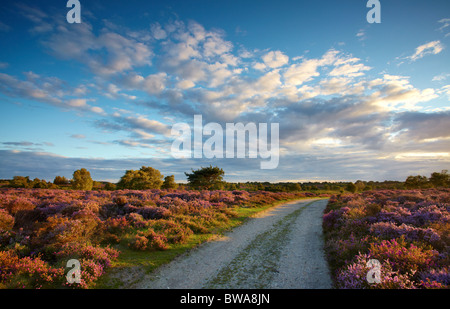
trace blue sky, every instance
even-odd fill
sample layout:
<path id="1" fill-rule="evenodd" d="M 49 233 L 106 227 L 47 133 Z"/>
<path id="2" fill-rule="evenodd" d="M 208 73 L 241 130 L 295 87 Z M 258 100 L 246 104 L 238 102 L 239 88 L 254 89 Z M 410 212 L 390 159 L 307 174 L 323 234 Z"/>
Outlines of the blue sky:
<path id="1" fill-rule="evenodd" d="M 73 171 L 82 167 L 89 169 L 94 179 L 116 181 L 129 169 L 139 169 L 142 165 L 156 167 L 165 175 L 174 174 L 177 181 L 185 181 L 184 172 L 211 164 L 223 167 L 228 181 L 403 180 L 409 175 L 425 174 L 450 168 L 450 3 L 446 1 L 381 1 L 381 24 L 368 24 L 366 1 L 136 1 L 81 1 L 81 24 L 68 24 L 66 1 L 7 1 L 0 12 L 0 130 L 0 178 L 12 178 L 15 174 L 52 180 L 57 174 L 71 178 Z M 260 170 L 259 159 L 176 159 L 171 156 L 171 126 L 179 122 L 193 123 L 194 115 L 202 115 L 204 123 L 277 123 L 280 127 L 280 158 L 278 168 L 271 170 Z"/>

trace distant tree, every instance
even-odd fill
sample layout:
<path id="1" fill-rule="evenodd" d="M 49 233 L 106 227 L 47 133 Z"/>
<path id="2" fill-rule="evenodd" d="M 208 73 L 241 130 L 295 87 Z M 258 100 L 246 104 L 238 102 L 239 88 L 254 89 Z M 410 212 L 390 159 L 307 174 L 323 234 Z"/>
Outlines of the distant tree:
<path id="1" fill-rule="evenodd" d="M 334 184 L 331 186 L 331 190 L 336 191 L 340 191 L 342 188 L 338 185 Z"/>
<path id="2" fill-rule="evenodd" d="M 299 183 L 295 183 L 291 188 L 291 191 L 301 191 L 302 189 L 301 185 Z"/>
<path id="3" fill-rule="evenodd" d="M 36 188 L 45 189 L 49 188 L 49 186 L 51 183 L 50 184 L 48 183 L 44 180 L 40 180 L 39 178 L 36 178 L 32 181 L 31 186 L 32 188 Z"/>
<path id="4" fill-rule="evenodd" d="M 62 176 L 56 176 L 53 182 L 54 184 L 59 185 L 67 185 L 69 184 L 69 180 L 66 177 Z"/>
<path id="5" fill-rule="evenodd" d="M 159 170 L 149 167 L 142 166 L 140 170 L 127 170 L 124 176 L 122 176 L 116 187 L 119 189 L 131 189 L 135 190 L 158 189 L 162 187 L 163 181 L 162 179 L 163 177 Z"/>
<path id="6" fill-rule="evenodd" d="M 116 185 L 112 183 L 108 182 L 105 185 L 104 190 L 113 191 L 116 189 Z"/>
<path id="7" fill-rule="evenodd" d="M 194 189 L 203 189 L 207 190 L 216 189 L 222 189 L 224 186 L 223 177 L 225 173 L 223 170 L 218 167 L 212 167 L 211 165 L 208 167 L 203 167 L 197 170 L 192 170 L 192 173 L 185 173 L 188 179 L 189 186 Z"/>
<path id="8" fill-rule="evenodd" d="M 29 178 L 29 176 L 23 177 L 25 176 L 14 176 L 12 180 L 10 182 L 10 186 L 14 187 L 15 188 L 30 188 L 32 187 L 32 183 Z"/>
<path id="9" fill-rule="evenodd" d="M 418 175 L 416 176 L 408 176 L 406 180 L 405 181 L 405 187 L 408 189 L 413 189 L 424 188 L 428 187 L 429 183 L 428 178 L 425 176 Z"/>
<path id="10" fill-rule="evenodd" d="M 352 193 L 355 193 L 357 190 L 357 186 L 351 182 L 346 186 L 346 190 Z"/>
<path id="11" fill-rule="evenodd" d="M 432 173 L 430 178 L 429 180 L 431 184 L 435 187 L 448 187 L 450 184 L 450 175 L 448 174 L 448 170 L 442 170 L 441 173 L 437 172 Z"/>
<path id="12" fill-rule="evenodd" d="M 226 183 L 225 187 L 226 189 L 226 190 L 230 191 L 239 190 L 239 188 L 237 184 L 235 183 Z"/>
<path id="13" fill-rule="evenodd" d="M 79 170 L 76 170 L 73 174 L 72 188 L 78 190 L 92 190 L 93 186 L 93 181 L 91 177 L 90 172 L 88 171 L 84 168 L 83 168 Z"/>
<path id="14" fill-rule="evenodd" d="M 164 181 L 161 188 L 164 189 L 176 189 L 178 188 L 178 184 L 175 181 L 174 175 L 169 175 L 171 176 L 166 176 L 164 179 Z"/>
<path id="15" fill-rule="evenodd" d="M 95 190 L 100 190 L 104 189 L 104 184 L 101 182 L 97 181 L 93 181 L 93 185 L 92 189 Z"/>
<path id="16" fill-rule="evenodd" d="M 360 180 L 357 180 L 355 183 L 356 188 L 358 192 L 363 191 L 363 190 L 365 187 L 366 186 L 364 182 Z"/>

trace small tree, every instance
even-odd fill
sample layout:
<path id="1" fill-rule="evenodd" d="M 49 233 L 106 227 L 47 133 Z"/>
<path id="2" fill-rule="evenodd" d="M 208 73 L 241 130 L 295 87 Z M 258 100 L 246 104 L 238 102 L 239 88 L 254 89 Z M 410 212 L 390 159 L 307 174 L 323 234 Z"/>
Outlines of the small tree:
<path id="1" fill-rule="evenodd" d="M 223 179 L 224 171 L 218 167 L 214 167 L 210 166 L 211 167 L 203 167 L 196 171 L 192 170 L 192 173 L 185 173 L 188 179 L 189 186 L 194 189 L 199 189 L 199 190 L 203 189 L 207 190 L 214 189 L 220 189 L 224 187 Z"/>
<path id="2" fill-rule="evenodd" d="M 356 190 L 357 191 L 363 191 L 363 190 L 365 187 L 366 186 L 364 182 L 360 180 L 358 180 L 355 182 Z"/>
<path id="3" fill-rule="evenodd" d="M 159 170 L 149 167 L 142 166 L 139 171 L 133 170 L 127 170 L 124 176 L 122 176 L 120 180 L 117 184 L 117 188 L 120 189 L 147 190 L 146 189 L 160 189 L 164 181 L 162 180 L 163 176 Z"/>
<path id="4" fill-rule="evenodd" d="M 14 176 L 12 180 L 10 181 L 10 185 L 15 188 L 32 188 L 31 181 L 29 178 L 29 176 L 24 177 L 22 176 Z"/>
<path id="5" fill-rule="evenodd" d="M 45 189 L 49 188 L 49 184 L 44 180 L 40 180 L 39 178 L 36 178 L 32 181 L 31 186 L 32 188 L 36 188 Z"/>
<path id="6" fill-rule="evenodd" d="M 56 185 L 67 185 L 69 184 L 69 180 L 66 177 L 62 176 L 56 176 L 53 182 Z"/>
<path id="7" fill-rule="evenodd" d="M 428 186 L 429 182 L 427 177 L 425 176 L 418 175 L 416 176 L 408 176 L 405 182 L 405 187 L 408 189 L 412 189 L 425 188 Z"/>
<path id="8" fill-rule="evenodd" d="M 104 190 L 110 191 L 114 191 L 116 189 L 116 185 L 112 183 L 108 182 L 105 185 Z"/>
<path id="9" fill-rule="evenodd" d="M 178 184 L 175 181 L 174 175 L 169 175 L 171 176 L 166 176 L 164 179 L 164 181 L 161 188 L 164 189 L 176 189 L 178 188 Z"/>
<path id="10" fill-rule="evenodd" d="M 92 190 L 93 186 L 93 181 L 91 177 L 90 172 L 88 171 L 84 168 L 83 168 L 79 170 L 76 170 L 73 174 L 72 188 L 78 190 Z"/>
<path id="11" fill-rule="evenodd" d="M 354 193 L 358 190 L 357 189 L 356 185 L 351 182 L 346 186 L 346 190 L 352 193 Z"/>
<path id="12" fill-rule="evenodd" d="M 430 178 L 429 180 L 433 185 L 435 187 L 448 187 L 450 183 L 450 175 L 449 175 L 447 170 L 442 170 L 441 173 L 437 172 L 432 173 Z"/>
<path id="13" fill-rule="evenodd" d="M 289 191 L 293 192 L 297 192 L 302 190 L 302 188 L 300 184 L 298 183 L 292 183 L 294 184 L 289 184 Z"/>

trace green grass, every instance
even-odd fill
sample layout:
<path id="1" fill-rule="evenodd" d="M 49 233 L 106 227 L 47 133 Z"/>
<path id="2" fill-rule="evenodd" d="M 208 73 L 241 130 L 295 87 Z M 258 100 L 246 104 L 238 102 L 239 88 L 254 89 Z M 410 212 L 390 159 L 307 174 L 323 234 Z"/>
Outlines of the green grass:
<path id="1" fill-rule="evenodd" d="M 141 274 L 146 274 L 151 272 L 161 266 L 170 262 L 178 256 L 203 243 L 211 240 L 240 225 L 256 214 L 269 209 L 273 207 L 291 201 L 289 200 L 282 200 L 275 203 L 256 207 L 237 207 L 233 209 L 237 215 L 231 218 L 227 223 L 223 223 L 213 228 L 210 233 L 200 234 L 193 234 L 184 244 L 171 244 L 167 250 L 161 251 L 140 251 L 131 249 L 127 246 L 128 240 L 138 232 L 133 231 L 124 236 L 119 244 L 113 247 L 121 252 L 118 259 L 114 262 L 105 275 L 100 278 L 96 283 L 94 288 L 107 289 L 127 288 L 127 286 L 117 278 L 116 274 L 125 271 L 133 269 Z M 308 199 L 302 198 L 297 200 Z"/>

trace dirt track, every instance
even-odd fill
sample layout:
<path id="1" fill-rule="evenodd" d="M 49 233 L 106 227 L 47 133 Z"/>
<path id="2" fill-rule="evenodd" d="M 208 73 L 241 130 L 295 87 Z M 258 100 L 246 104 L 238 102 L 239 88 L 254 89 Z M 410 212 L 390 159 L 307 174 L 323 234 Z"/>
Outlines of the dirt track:
<path id="1" fill-rule="evenodd" d="M 221 238 L 206 243 L 179 257 L 151 274 L 145 276 L 131 287 L 134 288 L 190 289 L 197 288 L 262 288 L 281 288 L 285 289 L 298 288 L 310 289 L 319 288 L 332 288 L 332 284 L 323 252 L 322 223 L 322 213 L 327 204 L 327 200 L 302 200 L 281 205 L 259 214 L 241 226 L 234 229 Z"/>

